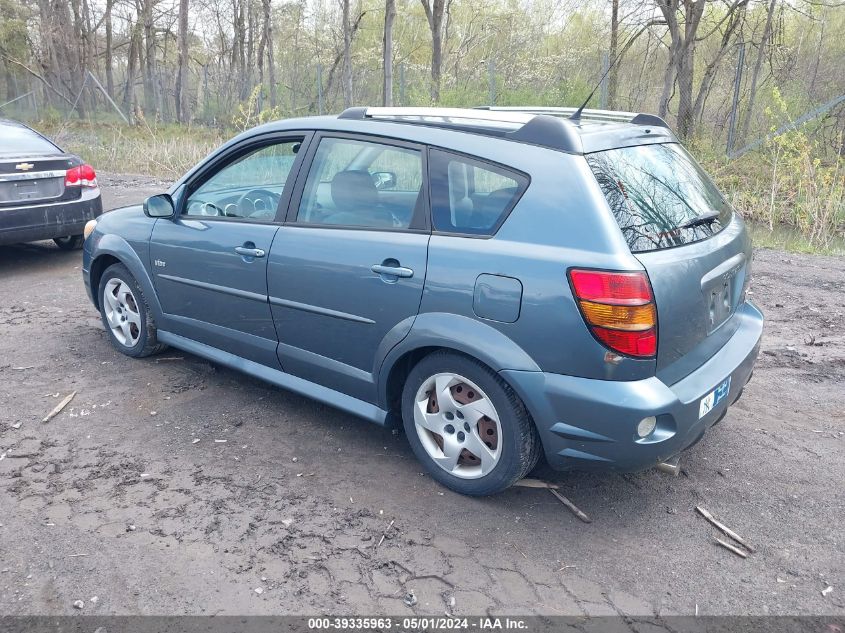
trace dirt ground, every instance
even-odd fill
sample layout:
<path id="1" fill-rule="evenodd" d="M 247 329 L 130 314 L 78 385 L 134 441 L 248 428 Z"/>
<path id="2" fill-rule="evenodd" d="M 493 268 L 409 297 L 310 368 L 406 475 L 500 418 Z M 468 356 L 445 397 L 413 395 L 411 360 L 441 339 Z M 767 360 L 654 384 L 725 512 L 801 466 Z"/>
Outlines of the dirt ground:
<path id="1" fill-rule="evenodd" d="M 767 317 L 764 347 L 751 385 L 726 418 L 682 459 L 683 474 L 675 478 L 655 470 L 634 475 L 558 474 L 543 468 L 535 475 L 555 483 L 593 519 L 583 524 L 546 490 L 515 488 L 493 498 L 471 499 L 451 493 L 423 474 L 403 436 L 176 350 L 134 361 L 113 350 L 82 285 L 79 252 L 63 253 L 49 243 L 0 248 L 0 583 L 0 614 L 70 614 L 79 599 L 90 614 L 618 614 L 844 614 L 845 598 L 845 259 L 756 251 L 752 291 Z M 134 202 L 166 185 L 139 177 L 103 176 L 107 207 Z M 743 560 L 715 543 L 716 530 L 694 511 L 702 505 L 754 545 L 756 551 Z M 41 420 L 67 393 L 78 392 L 63 412 L 44 425 Z M 409 608 L 403 598 L 412 590 L 418 602 Z"/>

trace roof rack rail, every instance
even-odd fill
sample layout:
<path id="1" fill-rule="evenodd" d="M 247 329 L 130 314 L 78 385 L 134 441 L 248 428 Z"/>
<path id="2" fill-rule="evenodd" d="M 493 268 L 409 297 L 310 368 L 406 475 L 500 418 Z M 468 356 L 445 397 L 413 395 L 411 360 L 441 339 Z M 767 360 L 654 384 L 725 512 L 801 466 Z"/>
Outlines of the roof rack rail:
<path id="1" fill-rule="evenodd" d="M 376 120 L 416 124 L 490 135 L 559 150 L 571 153 L 580 153 L 584 150 L 580 138 L 574 127 L 559 117 L 548 116 L 544 113 L 517 111 L 487 111 L 483 109 L 461 108 L 407 107 L 353 107 L 343 111 L 337 118 L 352 120 Z"/>
<path id="2" fill-rule="evenodd" d="M 361 120 L 366 119 L 401 120 L 406 122 L 455 123 L 462 121 L 482 121 L 508 123 L 527 123 L 535 113 L 527 112 L 485 112 L 479 109 L 463 108 L 431 107 L 352 107 L 343 111 L 337 118 Z"/>
<path id="3" fill-rule="evenodd" d="M 369 120 L 429 126 L 497 137 L 577 154 L 584 153 L 584 143 L 576 121 L 570 118 L 577 108 L 551 107 L 506 107 L 482 106 L 475 108 L 402 107 L 354 107 L 344 110 L 337 118 L 351 120 Z M 598 110 L 584 110 L 581 114 L 581 119 L 597 121 L 626 123 L 670 129 L 668 125 L 659 117 L 647 114 Z"/>
<path id="4" fill-rule="evenodd" d="M 583 119 L 598 121 L 630 123 L 637 125 L 647 125 L 666 128 L 670 126 L 661 118 L 655 115 L 642 113 L 593 109 L 584 109 L 579 116 Z M 579 109 L 572 107 L 533 106 L 478 106 L 477 109 L 495 112 L 514 112 L 563 117 L 568 117 L 574 114 Z"/>

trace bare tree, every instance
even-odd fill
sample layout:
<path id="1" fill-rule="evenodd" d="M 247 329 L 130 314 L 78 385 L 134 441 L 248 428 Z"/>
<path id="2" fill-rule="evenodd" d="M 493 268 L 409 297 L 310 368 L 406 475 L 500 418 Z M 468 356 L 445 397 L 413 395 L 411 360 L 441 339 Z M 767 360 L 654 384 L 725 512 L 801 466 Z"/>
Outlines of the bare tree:
<path id="1" fill-rule="evenodd" d="M 156 57 L 156 30 L 153 12 L 155 0 L 143 0 L 141 11 L 141 16 L 143 23 L 144 45 L 143 67 L 144 71 L 144 99 L 146 114 L 159 114 L 159 96 Z"/>
<path id="2" fill-rule="evenodd" d="M 616 108 L 618 85 L 618 60 L 619 16 L 619 0 L 611 0 L 611 25 L 609 59 L 609 63 L 612 64 L 608 76 L 607 92 L 608 98 L 608 107 L 612 110 Z"/>
<path id="3" fill-rule="evenodd" d="M 188 70 L 188 22 L 189 0 L 180 0 L 179 5 L 178 30 L 179 49 L 178 58 L 178 67 L 175 91 L 175 103 L 177 120 L 181 123 L 186 123 L 189 119 L 189 110 L 187 90 Z"/>
<path id="4" fill-rule="evenodd" d="M 352 104 L 353 97 L 352 92 L 353 88 L 352 83 L 352 71 L 351 52 L 352 34 L 350 22 L 350 0 L 342 0 L 342 26 L 344 42 L 343 43 L 343 93 L 344 107 L 349 108 Z"/>
<path id="5" fill-rule="evenodd" d="M 270 102 L 271 108 L 275 108 L 277 103 L 275 72 L 275 65 L 273 41 L 272 18 L 270 0 L 262 0 L 263 20 L 262 39 L 265 43 L 267 60 Z M 259 68 L 263 68 L 263 63 L 259 61 Z M 261 52 L 258 56 L 261 57 Z"/>
<path id="6" fill-rule="evenodd" d="M 393 105 L 393 26 L 396 15 L 396 9 L 395 0 L 386 0 L 385 7 L 385 11 L 383 41 L 383 106 L 389 106 Z"/>
<path id="7" fill-rule="evenodd" d="M 771 37 L 772 31 L 773 18 L 778 0 L 770 0 L 767 12 L 765 24 L 758 50 L 752 75 L 748 101 L 739 139 L 746 139 L 753 114 L 753 109 L 756 96 L 759 78 L 768 43 Z"/>
<path id="8" fill-rule="evenodd" d="M 697 102 L 706 96 L 718 63 L 727 51 L 733 33 L 739 23 L 737 17 L 738 11 L 746 6 L 749 0 L 733 0 L 724 10 L 724 14 L 714 29 L 722 28 L 722 40 L 715 60 L 711 60 L 704 77 L 711 82 L 703 83 L 696 98 L 694 94 L 695 55 L 697 43 L 703 38 L 698 35 L 707 0 L 657 0 L 657 5 L 663 16 L 670 36 L 669 51 L 669 62 L 664 73 L 663 88 L 658 108 L 660 116 L 665 117 L 668 112 L 668 106 L 672 96 L 673 87 L 677 86 L 678 100 L 677 128 L 681 136 L 687 137 L 692 134 L 695 122 Z"/>
<path id="9" fill-rule="evenodd" d="M 441 82 L 444 15 L 451 0 L 420 0 L 426 15 L 431 33 L 432 41 L 431 68 L 431 98 L 433 103 L 438 103 L 440 99 Z"/>
<path id="10" fill-rule="evenodd" d="M 113 48 L 113 35 L 112 12 L 114 4 L 114 0 L 107 0 L 104 17 L 105 25 L 105 44 L 104 59 L 106 82 L 106 88 L 110 98 L 115 99 L 115 90 L 113 64 L 114 53 Z"/>

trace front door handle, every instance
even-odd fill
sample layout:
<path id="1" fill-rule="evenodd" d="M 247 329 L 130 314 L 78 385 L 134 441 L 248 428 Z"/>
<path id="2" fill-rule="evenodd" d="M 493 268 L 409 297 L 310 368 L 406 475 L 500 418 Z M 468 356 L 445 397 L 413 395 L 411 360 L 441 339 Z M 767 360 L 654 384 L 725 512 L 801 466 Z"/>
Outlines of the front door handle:
<path id="1" fill-rule="evenodd" d="M 252 248 L 241 246 L 239 246 L 234 249 L 236 253 L 244 257 L 254 257 L 259 258 L 265 256 L 265 250 L 257 248 Z"/>
<path id="2" fill-rule="evenodd" d="M 403 278 L 409 278 L 413 277 L 414 272 L 412 269 L 404 267 L 380 264 L 371 266 L 372 272 L 381 275 L 398 277 Z"/>

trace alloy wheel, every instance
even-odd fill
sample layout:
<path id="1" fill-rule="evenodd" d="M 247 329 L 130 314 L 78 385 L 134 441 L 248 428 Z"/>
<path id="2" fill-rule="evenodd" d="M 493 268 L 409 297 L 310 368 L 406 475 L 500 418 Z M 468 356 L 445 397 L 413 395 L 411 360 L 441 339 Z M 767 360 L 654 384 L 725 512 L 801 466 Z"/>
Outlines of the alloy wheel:
<path id="1" fill-rule="evenodd" d="M 116 340 L 122 345 L 129 348 L 133 347 L 138 343 L 141 333 L 141 316 L 136 299 L 129 285 L 119 278 L 112 278 L 106 283 L 103 294 L 103 304 L 106 320 Z"/>

